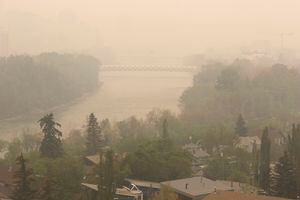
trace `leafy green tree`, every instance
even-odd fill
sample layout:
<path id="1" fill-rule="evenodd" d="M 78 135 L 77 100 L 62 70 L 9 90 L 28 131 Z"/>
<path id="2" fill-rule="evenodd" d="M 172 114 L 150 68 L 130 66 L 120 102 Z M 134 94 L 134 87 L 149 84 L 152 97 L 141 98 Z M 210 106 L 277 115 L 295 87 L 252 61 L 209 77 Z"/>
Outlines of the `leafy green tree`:
<path id="1" fill-rule="evenodd" d="M 112 123 L 108 120 L 110 119 L 105 119 L 100 122 L 100 124 L 101 130 L 105 139 L 105 143 L 110 146 L 115 144 L 116 141 L 117 143 L 118 136 L 117 138 L 116 131 L 112 125 Z"/>
<path id="2" fill-rule="evenodd" d="M 168 123 L 167 119 L 164 119 L 162 125 L 162 133 L 159 141 L 161 142 L 161 147 L 160 149 L 164 150 L 162 151 L 167 151 L 171 149 L 173 145 L 172 142 L 172 141 L 169 135 L 168 124 Z"/>
<path id="3" fill-rule="evenodd" d="M 0 152 L 2 153 L 7 150 L 7 148 L 9 143 L 8 142 L 4 140 L 0 140 Z"/>
<path id="4" fill-rule="evenodd" d="M 262 136 L 260 152 L 260 162 L 259 173 L 259 186 L 267 192 L 269 192 L 270 182 L 269 183 L 270 171 L 270 155 L 271 141 L 270 141 L 268 128 L 266 127 L 263 132 Z"/>
<path id="5" fill-rule="evenodd" d="M 63 144 L 64 149 L 65 153 L 74 156 L 83 157 L 85 154 L 86 148 L 85 143 L 85 139 L 86 139 L 82 132 L 79 130 L 73 130 L 69 133 L 68 137 L 64 139 Z"/>
<path id="6" fill-rule="evenodd" d="M 87 131 L 86 146 L 86 151 L 87 155 L 94 155 L 98 153 L 104 146 L 104 138 L 101 132 L 101 129 L 97 120 L 97 119 L 93 113 L 92 113 L 89 115 L 87 127 L 86 133 Z"/>
<path id="7" fill-rule="evenodd" d="M 46 176 L 43 181 L 39 192 L 39 200 L 56 200 L 54 196 L 54 192 L 55 190 L 54 186 L 56 184 L 52 182 L 52 178 L 51 180 L 48 176 Z"/>
<path id="8" fill-rule="evenodd" d="M 125 160 L 123 166 L 128 166 L 131 173 L 130 176 L 131 178 L 142 179 L 152 181 L 162 181 L 186 177 L 191 175 L 191 155 L 180 148 L 173 146 L 170 148 L 162 148 L 161 140 L 156 140 L 152 141 L 147 141 L 141 144 L 135 152 L 129 154 Z"/>
<path id="9" fill-rule="evenodd" d="M 38 121 L 42 130 L 44 134 L 43 140 L 42 140 L 40 148 L 41 155 L 42 157 L 55 158 L 61 157 L 63 154 L 63 150 L 61 138 L 62 137 L 62 133 L 58 128 L 62 127 L 61 126 L 60 124 L 54 121 L 54 118 L 52 113 L 48 114 L 42 118 Z"/>
<path id="10" fill-rule="evenodd" d="M 296 175 L 295 169 L 296 168 L 294 168 L 292 159 L 288 152 L 284 152 L 284 154 L 279 160 L 271 174 L 271 186 L 270 191 L 272 195 L 277 196 L 294 199 L 297 197 Z"/>
<path id="11" fill-rule="evenodd" d="M 40 198 L 45 199 L 58 200 L 64 200 L 75 199 L 80 193 L 82 177 L 83 177 L 83 165 L 82 161 L 75 156 L 63 155 L 65 156 L 55 159 L 42 159 L 40 164 L 45 169 L 41 170 L 42 174 L 40 174 L 44 177 L 41 184 L 40 193 Z"/>
<path id="12" fill-rule="evenodd" d="M 14 185 L 14 190 L 13 190 L 11 198 L 14 200 L 31 200 L 33 199 L 35 195 L 35 191 L 32 186 L 34 181 L 33 177 L 33 173 L 32 169 L 28 168 L 26 162 L 27 164 L 27 162 L 26 158 L 25 160 L 22 153 L 21 154 L 16 160 L 17 167 L 18 167 L 14 174 L 14 180 L 15 178 Z"/>
<path id="13" fill-rule="evenodd" d="M 236 135 L 242 137 L 247 136 L 247 132 L 248 132 L 246 125 L 246 124 L 242 115 L 240 114 L 236 123 L 235 131 Z"/>
<path id="14" fill-rule="evenodd" d="M 16 158 L 21 154 L 22 150 L 22 143 L 19 138 L 15 138 L 10 142 L 8 143 L 7 152 L 5 155 L 5 159 L 9 162 L 9 164 L 13 166 L 15 163 Z"/>
<path id="15" fill-rule="evenodd" d="M 251 154 L 246 151 L 242 149 L 230 148 L 228 148 L 221 153 L 216 155 L 212 155 L 210 159 L 209 158 L 207 162 L 207 166 L 204 170 L 204 174 L 208 177 L 214 179 L 224 180 L 228 180 L 242 182 L 249 182 L 251 170 L 250 166 L 251 164 Z"/>
<path id="16" fill-rule="evenodd" d="M 0 102 L 1 108 L 0 119 L 9 118 L 23 114 L 27 114 L 33 110 L 46 110 L 55 106 L 67 103 L 81 96 L 87 92 L 93 91 L 98 85 L 99 75 L 98 77 L 99 63 L 94 57 L 76 54 L 43 53 L 43 54 L 35 56 L 20 55 L 16 56 L 12 56 L 5 58 L 0 58 Z"/>
<path id="17" fill-rule="evenodd" d="M 30 130 L 24 130 L 22 134 L 21 139 L 23 151 L 29 153 L 27 152 L 37 151 L 39 150 L 41 143 L 42 139 L 41 135 L 37 133 L 33 134 L 28 131 Z"/>
<path id="18" fill-rule="evenodd" d="M 218 77 L 217 79 L 216 86 L 217 89 L 227 90 L 231 91 L 237 88 L 239 83 L 240 77 L 238 70 L 234 67 L 230 67 L 225 69 L 224 69 Z"/>
<path id="19" fill-rule="evenodd" d="M 239 113 L 243 113 L 247 114 L 247 121 L 251 122 L 251 125 L 264 126 L 274 119 L 280 123 L 285 123 L 295 118 L 295 114 L 300 110 L 300 104 L 298 103 L 300 99 L 300 74 L 298 69 L 293 68 L 283 65 L 276 65 L 260 70 L 255 70 L 254 64 L 248 63 L 244 61 L 236 61 L 228 66 L 218 63 L 214 63 L 203 67 L 200 73 L 195 76 L 193 86 L 185 90 L 181 98 L 182 110 L 182 118 L 190 122 L 206 125 L 220 123 L 226 123 L 230 124 L 236 117 Z"/>

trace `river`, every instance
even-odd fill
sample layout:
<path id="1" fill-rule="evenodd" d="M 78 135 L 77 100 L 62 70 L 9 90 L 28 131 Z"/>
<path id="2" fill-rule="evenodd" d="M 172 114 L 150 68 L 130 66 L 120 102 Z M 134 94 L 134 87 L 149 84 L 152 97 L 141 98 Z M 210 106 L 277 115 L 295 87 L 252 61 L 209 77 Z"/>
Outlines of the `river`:
<path id="1" fill-rule="evenodd" d="M 113 121 L 118 121 L 134 115 L 138 117 L 143 117 L 150 111 L 155 108 L 168 109 L 175 113 L 179 113 L 178 101 L 183 91 L 188 87 L 192 85 L 192 80 L 193 74 L 185 72 L 100 72 L 99 79 L 101 83 L 98 89 L 94 92 L 76 101 L 69 105 L 64 106 L 53 111 L 57 121 L 59 121 L 62 125 L 62 129 L 65 135 L 72 129 L 80 129 L 86 122 L 87 117 L 92 111 L 100 119 L 108 118 Z M 16 120 L 13 122 L 6 123 L 1 130 L 6 136 L 13 137 L 17 134 L 21 133 L 23 129 L 38 130 L 37 119 L 33 119 L 35 117 L 28 116 L 27 120 Z"/>

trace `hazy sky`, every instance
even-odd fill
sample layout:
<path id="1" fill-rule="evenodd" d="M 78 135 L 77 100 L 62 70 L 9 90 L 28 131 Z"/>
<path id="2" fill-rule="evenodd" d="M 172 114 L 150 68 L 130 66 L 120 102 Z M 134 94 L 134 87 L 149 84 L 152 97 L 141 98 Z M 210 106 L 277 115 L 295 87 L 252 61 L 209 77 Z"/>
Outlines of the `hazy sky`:
<path id="1" fill-rule="evenodd" d="M 77 49 L 85 49 L 102 46 L 107 46 L 118 52 L 131 54 L 141 54 L 148 53 L 168 55 L 177 55 L 195 53 L 200 53 L 209 48 L 225 50 L 251 44 L 256 41 L 268 41 L 275 47 L 280 47 L 280 33 L 293 33 L 285 38 L 285 46 L 291 48 L 300 47 L 300 0 L 172 0 L 2 0 L 2 14 L 6 13 L 6 15 L 0 15 L 4 20 L 4 26 L 10 23 L 16 23 L 16 21 L 10 22 L 12 13 L 16 11 L 33 13 L 44 18 L 40 23 L 49 23 L 49 27 L 45 25 L 35 28 L 43 31 L 65 35 L 58 41 L 53 42 L 50 35 L 44 34 L 48 41 L 41 45 L 36 44 L 40 50 L 50 43 L 52 48 L 69 49 L 73 47 Z M 24 30 L 25 34 L 18 41 L 30 36 L 30 31 L 38 31 L 33 27 Z M 14 49 L 25 48 L 27 43 L 19 41 L 20 45 L 15 45 Z M 16 38 L 19 33 L 12 33 Z M 22 33 L 22 28 L 17 30 Z M 6 17 L 9 12 L 10 18 Z M 59 31 L 55 29 L 63 29 Z"/>

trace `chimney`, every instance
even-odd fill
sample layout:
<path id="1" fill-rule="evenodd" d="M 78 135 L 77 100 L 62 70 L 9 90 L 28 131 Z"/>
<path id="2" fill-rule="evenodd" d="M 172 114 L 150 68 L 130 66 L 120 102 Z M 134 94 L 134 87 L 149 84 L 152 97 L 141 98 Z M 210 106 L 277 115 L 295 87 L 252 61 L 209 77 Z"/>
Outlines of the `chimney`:
<path id="1" fill-rule="evenodd" d="M 187 191 L 188 187 L 188 183 L 185 184 L 185 188 Z"/>

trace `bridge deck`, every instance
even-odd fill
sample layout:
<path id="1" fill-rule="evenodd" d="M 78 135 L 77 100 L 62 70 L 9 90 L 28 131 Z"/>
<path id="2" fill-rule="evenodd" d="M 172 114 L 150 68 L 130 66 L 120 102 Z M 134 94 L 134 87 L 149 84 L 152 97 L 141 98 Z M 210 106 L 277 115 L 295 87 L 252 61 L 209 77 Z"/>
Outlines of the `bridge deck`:
<path id="1" fill-rule="evenodd" d="M 194 72 L 198 70 L 198 67 L 194 66 L 160 66 L 142 65 L 104 65 L 100 67 L 100 71 L 141 71 L 145 71 L 172 72 Z"/>

